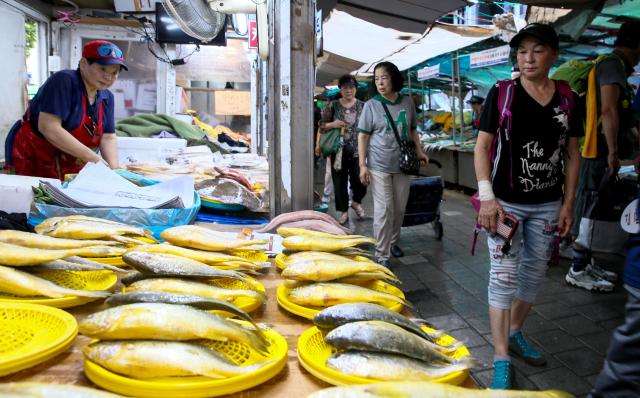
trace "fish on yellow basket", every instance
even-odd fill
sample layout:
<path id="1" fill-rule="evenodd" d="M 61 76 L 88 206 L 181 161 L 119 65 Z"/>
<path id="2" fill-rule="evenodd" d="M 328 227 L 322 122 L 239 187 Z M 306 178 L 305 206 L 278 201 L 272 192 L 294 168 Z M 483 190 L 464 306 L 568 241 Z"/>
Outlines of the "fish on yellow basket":
<path id="1" fill-rule="evenodd" d="M 410 306 L 406 300 L 391 294 L 355 285 L 340 283 L 315 283 L 295 288 L 290 291 L 288 296 L 290 301 L 296 304 L 304 306 L 327 307 L 334 305 L 343 303 L 364 302 L 370 302 L 382 304 L 394 303 L 398 303 Z"/>
<path id="2" fill-rule="evenodd" d="M 56 250 L 41 249 L 31 248 L 0 242 L 0 264 L 11 266 L 27 266 L 36 265 L 72 256 L 95 257 L 115 256 L 124 253 L 124 248 L 106 246 L 100 247 L 93 246 L 89 247 L 83 247 L 74 249 Z"/>
<path id="3" fill-rule="evenodd" d="M 187 376 L 203 376 L 218 379 L 254 372 L 272 362 L 268 361 L 246 366 L 237 365 L 227 358 L 208 347 L 188 342 L 162 341 L 128 340 L 126 341 L 102 341 L 88 345 L 83 351 L 86 358 L 111 371 L 126 376 L 141 379 L 160 377 Z"/>
<path id="4" fill-rule="evenodd" d="M 230 289 L 218 287 L 206 283 L 173 278 L 153 278 L 151 279 L 146 279 L 135 282 L 126 287 L 126 292 L 134 292 L 151 291 L 172 293 L 193 295 L 211 298 L 228 301 L 233 301 L 239 299 L 251 299 L 263 303 L 267 300 L 264 293 L 258 291 L 246 289 Z"/>
<path id="5" fill-rule="evenodd" d="M 161 238 L 175 245 L 183 247 L 213 251 L 226 251 L 259 245 L 268 243 L 268 240 L 248 240 L 227 238 L 216 232 L 202 227 L 191 225 L 185 225 L 167 229 L 161 233 Z"/>
<path id="6" fill-rule="evenodd" d="M 286 238 L 286 237 L 302 235 L 309 236 L 328 238 L 343 239 L 353 239 L 368 238 L 362 235 L 338 235 L 301 228 L 280 227 L 276 231 L 279 235 Z"/>
<path id="7" fill-rule="evenodd" d="M 71 249 L 92 246 L 102 246 L 119 245 L 120 242 L 100 240 L 83 240 L 56 238 L 40 234 L 11 230 L 2 230 L 0 233 L 0 242 L 17 245 L 25 247 L 45 249 Z"/>
<path id="8" fill-rule="evenodd" d="M 375 239 L 366 237 L 359 238 L 341 239 L 317 237 L 306 235 L 289 236 L 283 240 L 282 244 L 286 249 L 298 251 L 315 251 L 336 252 L 344 249 L 362 244 L 374 244 L 376 243 Z"/>
<path id="9" fill-rule="evenodd" d="M 380 275 L 379 279 L 386 279 L 394 281 L 399 281 L 397 277 L 387 268 L 381 265 L 371 262 L 364 262 L 345 259 L 341 260 L 311 260 L 304 262 L 298 262 L 287 266 L 282 272 L 283 278 L 321 282 L 334 280 L 350 276 L 359 273 L 372 273 Z"/>
<path id="10" fill-rule="evenodd" d="M 144 339 L 178 341 L 204 339 L 220 341 L 226 341 L 233 340 L 241 342 L 261 352 L 268 352 L 268 343 L 258 330 L 248 330 L 231 321 L 212 313 L 185 305 L 158 303 L 137 303 L 113 307 L 91 314 L 79 322 L 79 332 L 90 337 L 103 340 Z"/>
<path id="11" fill-rule="evenodd" d="M 125 398 L 124 396 L 103 391 L 91 388 L 65 384 L 38 383 L 32 382 L 17 382 L 15 383 L 4 383 L 0 384 L 0 396 L 8 398 L 100 398 Z"/>
<path id="12" fill-rule="evenodd" d="M 43 296 L 52 298 L 75 297 L 88 297 L 101 298 L 109 296 L 111 293 L 107 291 L 77 290 L 64 287 L 37 276 L 8 267 L 0 266 L 0 292 L 22 297 L 39 296 Z"/>
<path id="13" fill-rule="evenodd" d="M 470 389 L 443 383 L 423 382 L 387 382 L 339 387 L 333 387 L 315 392 L 307 396 L 307 398 L 420 398 L 428 397 L 433 398 L 554 398 L 573 398 L 574 396 L 568 393 L 556 390 L 537 391 L 499 390 L 488 390 Z"/>

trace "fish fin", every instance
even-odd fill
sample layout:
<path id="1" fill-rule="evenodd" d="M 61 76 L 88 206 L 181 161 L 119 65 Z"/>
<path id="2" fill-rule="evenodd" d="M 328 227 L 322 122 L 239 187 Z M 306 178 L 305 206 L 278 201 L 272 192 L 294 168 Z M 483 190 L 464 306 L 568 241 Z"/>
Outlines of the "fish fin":
<path id="1" fill-rule="evenodd" d="M 437 329 L 435 326 L 428 321 L 424 319 L 418 318 L 409 318 L 410 321 L 418 326 L 426 326 L 433 329 Z"/>
<path id="2" fill-rule="evenodd" d="M 470 369 L 481 365 L 483 363 L 476 358 L 470 355 L 468 355 L 463 357 L 455 359 L 454 364 L 461 365 L 465 366 Z"/>

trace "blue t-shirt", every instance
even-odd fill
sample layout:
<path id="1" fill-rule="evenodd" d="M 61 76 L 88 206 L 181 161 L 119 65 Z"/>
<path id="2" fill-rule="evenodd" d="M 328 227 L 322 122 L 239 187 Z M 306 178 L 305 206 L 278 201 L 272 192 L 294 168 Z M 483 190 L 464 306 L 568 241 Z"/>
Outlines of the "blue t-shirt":
<path id="1" fill-rule="evenodd" d="M 86 91 L 79 70 L 62 70 L 52 75 L 43 85 L 32 100 L 29 108 L 30 114 L 31 126 L 34 132 L 39 132 L 38 128 L 39 112 L 46 112 L 57 116 L 61 119 L 63 128 L 69 131 L 78 127 L 81 123 L 83 116 L 82 112 L 83 108 L 82 101 L 83 93 L 86 97 Z M 103 133 L 115 133 L 114 110 L 114 96 L 109 90 L 97 90 L 96 99 L 92 107 L 86 102 L 88 114 L 93 117 L 94 122 L 98 122 L 98 107 L 101 101 L 103 104 Z"/>

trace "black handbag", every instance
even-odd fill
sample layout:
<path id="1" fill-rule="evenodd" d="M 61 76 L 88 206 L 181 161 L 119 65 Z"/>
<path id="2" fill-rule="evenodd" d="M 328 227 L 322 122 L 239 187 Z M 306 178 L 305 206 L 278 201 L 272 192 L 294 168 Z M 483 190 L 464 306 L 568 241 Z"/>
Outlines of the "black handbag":
<path id="1" fill-rule="evenodd" d="M 412 175 L 419 175 L 420 163 L 417 156 L 415 143 L 412 141 L 401 140 L 394 121 L 385 103 L 381 103 L 386 113 L 388 119 L 390 123 L 400 150 L 400 162 L 399 166 L 401 171 L 405 174 Z"/>

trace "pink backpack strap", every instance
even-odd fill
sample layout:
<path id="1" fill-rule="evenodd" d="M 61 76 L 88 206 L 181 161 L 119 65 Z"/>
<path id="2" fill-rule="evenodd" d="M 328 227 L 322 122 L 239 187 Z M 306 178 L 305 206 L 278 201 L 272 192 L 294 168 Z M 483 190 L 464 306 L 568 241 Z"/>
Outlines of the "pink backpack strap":
<path id="1" fill-rule="evenodd" d="M 560 94 L 561 100 L 561 108 L 566 112 L 570 120 L 571 116 L 571 113 L 573 109 L 574 101 L 574 97 L 573 92 L 568 82 L 564 80 L 554 80 L 556 88 Z"/>

